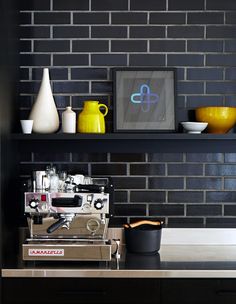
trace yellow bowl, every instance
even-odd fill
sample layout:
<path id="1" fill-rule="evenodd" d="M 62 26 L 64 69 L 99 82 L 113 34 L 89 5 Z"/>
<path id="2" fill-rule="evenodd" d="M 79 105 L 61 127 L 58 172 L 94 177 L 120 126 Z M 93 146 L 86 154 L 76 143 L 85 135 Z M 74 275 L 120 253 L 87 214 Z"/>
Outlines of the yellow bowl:
<path id="1" fill-rule="evenodd" d="M 221 107 L 215 106 L 217 107 L 203 107 L 197 108 L 195 109 L 195 113 L 196 121 L 201 122 L 208 122 L 207 131 L 209 133 L 217 133 L 219 134 L 226 133 L 235 125 L 236 121 L 236 107 Z"/>

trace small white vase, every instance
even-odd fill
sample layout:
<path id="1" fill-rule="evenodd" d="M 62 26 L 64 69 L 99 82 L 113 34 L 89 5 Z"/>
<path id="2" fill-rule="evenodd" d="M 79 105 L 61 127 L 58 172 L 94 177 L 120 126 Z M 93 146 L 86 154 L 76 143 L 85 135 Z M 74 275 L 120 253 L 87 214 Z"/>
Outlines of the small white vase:
<path id="1" fill-rule="evenodd" d="M 43 68 L 43 75 L 40 88 L 36 99 L 31 111 L 29 118 L 34 121 L 33 126 L 33 132 L 38 133 L 53 133 L 57 131 L 59 127 L 59 117 L 53 96 L 50 84 L 49 73 L 48 68 Z"/>
<path id="2" fill-rule="evenodd" d="M 65 133 L 76 133 L 76 113 L 73 111 L 72 110 L 70 106 L 68 107 L 66 107 L 66 109 L 62 114 L 62 131 Z"/>

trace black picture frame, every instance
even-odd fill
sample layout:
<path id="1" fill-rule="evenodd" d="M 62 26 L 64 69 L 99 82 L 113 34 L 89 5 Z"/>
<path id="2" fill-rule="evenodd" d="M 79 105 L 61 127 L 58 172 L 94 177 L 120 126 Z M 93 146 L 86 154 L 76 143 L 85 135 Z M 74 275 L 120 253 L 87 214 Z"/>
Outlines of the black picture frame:
<path id="1" fill-rule="evenodd" d="M 143 132 L 148 133 L 175 132 L 177 127 L 176 122 L 175 99 L 176 100 L 176 68 L 141 68 L 124 67 L 120 68 L 112 68 L 113 86 L 113 132 Z"/>

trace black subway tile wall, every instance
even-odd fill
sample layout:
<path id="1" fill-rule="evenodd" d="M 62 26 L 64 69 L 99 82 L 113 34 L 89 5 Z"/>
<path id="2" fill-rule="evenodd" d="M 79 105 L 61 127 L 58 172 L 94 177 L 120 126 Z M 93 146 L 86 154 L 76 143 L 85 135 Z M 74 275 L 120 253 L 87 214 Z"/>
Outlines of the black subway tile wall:
<path id="1" fill-rule="evenodd" d="M 137 217 L 154 219 L 159 218 L 163 220 L 167 226 L 174 227 L 236 227 L 236 204 L 236 169 L 236 155 L 232 153 L 136 153 L 81 153 L 71 152 L 43 153 L 39 152 L 29 153 L 22 153 L 21 158 L 20 171 L 22 178 L 30 176 L 32 170 L 43 170 L 48 164 L 54 164 L 60 170 L 66 170 L 73 174 L 77 173 L 96 177 L 103 176 L 112 177 L 115 191 L 114 198 L 114 216 L 111 220 L 111 225 L 118 226 L 126 222 L 134 221 Z"/>
<path id="2" fill-rule="evenodd" d="M 188 119 L 189 111 L 199 106 L 214 105 L 236 106 L 236 1 L 204 0 L 122 0 L 118 1 L 102 0 L 47 0 L 41 1 L 31 0 L 20 0 L 20 51 L 20 94 L 18 102 L 22 119 L 27 117 L 37 93 L 42 75 L 42 68 L 46 67 L 50 69 L 51 82 L 56 104 L 60 113 L 70 104 L 77 113 L 82 109 L 84 100 L 95 99 L 109 106 L 109 114 L 106 119 L 108 132 L 112 132 L 112 83 L 111 68 L 119 66 L 147 67 L 177 67 L 177 97 L 175 105 L 177 114 L 177 122 Z M 51 163 L 55 164 L 59 170 L 67 170 L 73 174 L 77 173 L 96 176 L 112 176 L 115 190 L 115 212 L 110 224 L 119 226 L 126 222 L 146 217 L 151 219 L 162 218 L 168 227 L 236 227 L 236 153 L 174 153 L 115 153 L 77 153 L 68 151 L 67 153 L 21 153 L 20 173 L 22 177 L 30 176 L 32 170 L 41 170 Z"/>

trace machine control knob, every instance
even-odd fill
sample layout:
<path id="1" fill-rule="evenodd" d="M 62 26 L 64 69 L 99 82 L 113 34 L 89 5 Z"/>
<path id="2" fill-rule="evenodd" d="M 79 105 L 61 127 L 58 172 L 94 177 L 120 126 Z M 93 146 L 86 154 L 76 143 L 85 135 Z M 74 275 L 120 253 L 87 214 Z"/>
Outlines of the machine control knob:
<path id="1" fill-rule="evenodd" d="M 97 199 L 94 203 L 94 205 L 95 209 L 100 210 L 103 208 L 104 204 L 103 200 L 101 199 Z"/>
<path id="2" fill-rule="evenodd" d="M 30 208 L 35 209 L 37 208 L 39 204 L 39 200 L 34 198 L 35 199 L 31 199 L 29 202 L 29 204 Z"/>

